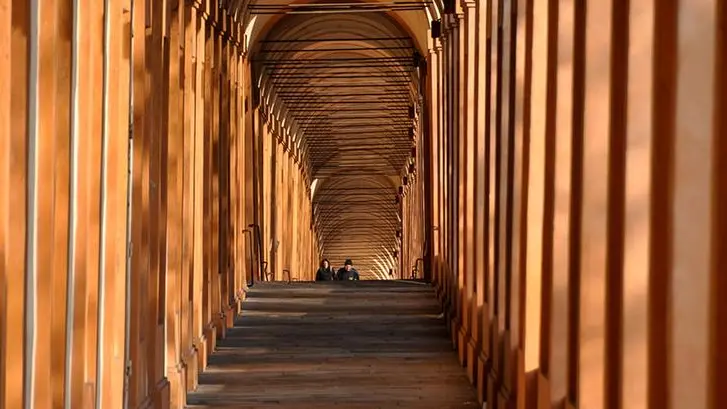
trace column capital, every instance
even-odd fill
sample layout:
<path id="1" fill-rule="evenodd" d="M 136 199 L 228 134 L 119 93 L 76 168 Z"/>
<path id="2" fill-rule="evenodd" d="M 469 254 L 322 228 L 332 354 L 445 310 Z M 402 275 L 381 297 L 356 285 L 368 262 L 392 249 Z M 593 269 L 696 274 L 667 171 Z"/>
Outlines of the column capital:
<path id="1" fill-rule="evenodd" d="M 450 15 L 443 15 L 441 21 L 442 34 L 440 38 L 445 39 L 449 31 L 451 28 L 451 22 L 449 16 Z"/>
<path id="2" fill-rule="evenodd" d="M 460 16 L 460 14 L 463 18 L 464 14 L 462 13 L 459 13 L 455 14 L 447 14 L 443 20 L 443 26 L 444 26 L 450 31 L 457 28 L 459 24 Z"/>
<path id="3" fill-rule="evenodd" d="M 446 47 L 447 40 L 448 42 L 449 35 L 452 29 L 451 24 L 447 21 L 450 19 L 446 18 L 444 18 L 442 24 L 442 30 L 440 38 L 438 38 L 439 42 L 439 47 L 440 51 L 445 45 Z"/>

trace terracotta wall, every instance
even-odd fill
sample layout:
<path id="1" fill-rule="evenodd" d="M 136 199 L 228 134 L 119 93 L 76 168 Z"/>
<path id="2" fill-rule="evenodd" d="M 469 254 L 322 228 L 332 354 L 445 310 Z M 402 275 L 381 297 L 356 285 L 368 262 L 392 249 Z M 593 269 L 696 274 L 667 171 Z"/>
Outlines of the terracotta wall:
<path id="1" fill-rule="evenodd" d="M 432 40 L 429 58 L 432 144 L 429 156 L 434 174 L 428 190 L 432 202 L 433 274 L 461 359 L 489 408 L 723 408 L 727 398 L 725 368 L 727 269 L 724 265 L 726 221 L 724 147 L 727 140 L 725 1 L 717 0 L 647 1 L 495 0 L 457 3 L 443 18 L 442 36 Z"/>
<path id="2" fill-rule="evenodd" d="M 221 11 L 217 1 L 186 2 L 130 0 L 90 1 L 26 1 L 4 0 L 0 2 L 0 59 L 0 404 L 2 408 L 99 407 L 119 408 L 126 397 L 130 407 L 184 407 L 185 391 L 195 387 L 198 373 L 239 310 L 249 279 L 261 277 L 260 261 L 255 224 L 265 230 L 272 220 L 257 213 L 256 137 L 250 93 L 250 69 L 241 40 L 241 26 Z M 279 186 L 279 197 L 286 197 L 281 266 L 293 272 L 293 278 L 304 279 L 313 275 L 315 239 L 310 227 L 310 202 L 299 167 L 290 155 L 277 158 L 288 169 L 284 175 L 293 182 Z"/>

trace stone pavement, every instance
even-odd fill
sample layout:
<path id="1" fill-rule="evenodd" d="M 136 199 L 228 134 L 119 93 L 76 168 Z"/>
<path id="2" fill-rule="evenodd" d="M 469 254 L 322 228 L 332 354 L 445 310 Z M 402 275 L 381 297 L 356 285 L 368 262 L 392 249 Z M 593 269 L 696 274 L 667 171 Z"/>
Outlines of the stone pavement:
<path id="1" fill-rule="evenodd" d="M 226 407 L 231 408 L 349 408 L 354 409 L 399 408 L 450 409 L 478 408 L 474 391 L 452 348 L 430 286 L 414 282 L 378 281 L 301 283 L 265 283 L 256 285 L 245 302 L 243 314 L 212 356 L 208 370 L 201 375 L 199 388 L 188 396 L 188 408 Z"/>

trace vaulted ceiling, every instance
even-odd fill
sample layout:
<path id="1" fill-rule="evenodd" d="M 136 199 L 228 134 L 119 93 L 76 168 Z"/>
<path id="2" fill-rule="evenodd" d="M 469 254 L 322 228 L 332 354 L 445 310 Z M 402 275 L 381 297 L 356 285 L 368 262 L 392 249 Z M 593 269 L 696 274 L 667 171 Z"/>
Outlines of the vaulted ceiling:
<path id="1" fill-rule="evenodd" d="M 412 158 L 414 124 L 420 93 L 421 59 L 426 45 L 430 18 L 425 10 L 432 3 L 415 1 L 393 2 L 343 2 L 291 3 L 276 0 L 255 2 L 246 5 L 254 73 L 259 85 L 262 99 L 283 117 L 291 132 L 293 143 L 306 160 L 311 178 L 315 183 L 313 202 L 315 219 L 324 254 L 335 267 L 350 257 L 363 278 L 387 278 L 389 269 L 397 267 L 396 251 L 401 227 L 400 206 L 396 198 L 398 188 Z"/>

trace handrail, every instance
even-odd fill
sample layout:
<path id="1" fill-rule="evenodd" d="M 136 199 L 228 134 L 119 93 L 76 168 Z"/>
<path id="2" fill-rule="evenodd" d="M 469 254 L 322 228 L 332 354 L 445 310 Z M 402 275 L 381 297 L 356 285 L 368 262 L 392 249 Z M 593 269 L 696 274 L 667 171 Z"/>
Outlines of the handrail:
<path id="1" fill-rule="evenodd" d="M 255 282 L 254 275 L 255 277 L 254 250 L 254 242 L 252 237 L 253 233 L 250 229 L 243 229 L 243 233 L 249 233 L 250 247 L 249 245 L 250 253 L 250 277 L 247 283 L 247 287 L 253 287 Z"/>
<path id="2" fill-rule="evenodd" d="M 291 274 L 290 270 L 286 269 L 284 269 L 282 270 L 283 276 L 284 278 L 287 272 L 287 278 L 288 276 L 287 282 L 290 283 L 291 281 Z"/>
<path id="3" fill-rule="evenodd" d="M 265 282 L 263 274 L 267 264 L 263 259 L 262 254 L 262 239 L 260 229 L 260 227 L 256 224 L 253 223 L 248 225 L 248 227 L 253 229 L 256 236 L 257 242 L 257 251 L 260 269 L 260 279 Z"/>
<path id="4" fill-rule="evenodd" d="M 417 279 L 417 274 L 419 271 L 419 264 L 420 260 L 423 264 L 424 262 L 424 258 L 417 258 L 415 261 L 415 263 L 412 269 L 412 273 L 411 274 L 410 279 Z"/>
<path id="5" fill-rule="evenodd" d="M 417 266 L 417 270 L 418 272 L 421 271 L 422 273 L 422 279 L 426 278 L 425 277 L 424 275 L 425 263 L 425 259 L 422 257 L 415 259 L 415 265 Z M 419 267 L 419 262 L 421 262 L 421 270 Z"/>

